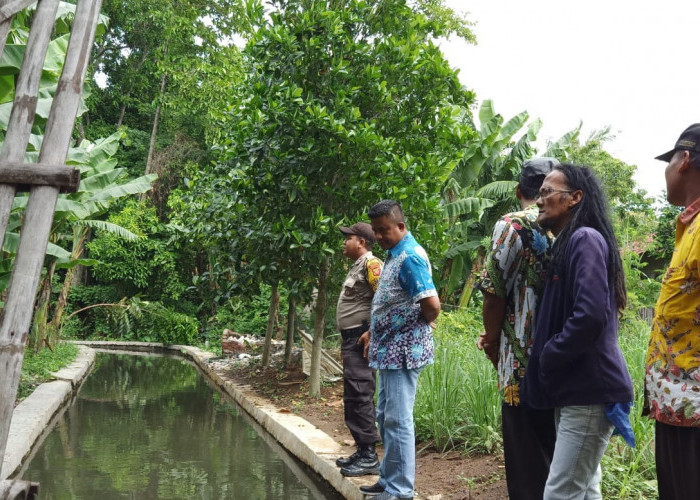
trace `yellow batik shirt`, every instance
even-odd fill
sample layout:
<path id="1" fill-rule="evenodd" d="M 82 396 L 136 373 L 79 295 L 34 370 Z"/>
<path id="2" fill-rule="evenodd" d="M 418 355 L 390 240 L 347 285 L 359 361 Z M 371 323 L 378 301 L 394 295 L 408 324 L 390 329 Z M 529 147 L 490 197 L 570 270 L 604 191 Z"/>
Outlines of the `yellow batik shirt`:
<path id="1" fill-rule="evenodd" d="M 656 305 L 646 363 L 646 395 L 650 416 L 660 422 L 671 425 L 700 427 L 700 229 L 700 198 L 684 210 L 677 221 L 675 246 L 671 262 L 663 278 L 659 298 Z"/>

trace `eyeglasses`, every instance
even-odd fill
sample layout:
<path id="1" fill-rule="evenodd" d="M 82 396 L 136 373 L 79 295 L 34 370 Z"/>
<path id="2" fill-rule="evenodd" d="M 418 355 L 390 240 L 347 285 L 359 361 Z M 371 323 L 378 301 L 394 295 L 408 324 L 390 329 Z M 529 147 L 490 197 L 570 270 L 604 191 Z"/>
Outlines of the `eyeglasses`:
<path id="1" fill-rule="evenodd" d="M 568 194 L 573 192 L 573 190 L 564 190 L 548 188 L 541 188 L 538 193 L 537 198 L 540 198 L 544 199 L 549 197 L 550 196 L 555 193 L 566 193 Z"/>

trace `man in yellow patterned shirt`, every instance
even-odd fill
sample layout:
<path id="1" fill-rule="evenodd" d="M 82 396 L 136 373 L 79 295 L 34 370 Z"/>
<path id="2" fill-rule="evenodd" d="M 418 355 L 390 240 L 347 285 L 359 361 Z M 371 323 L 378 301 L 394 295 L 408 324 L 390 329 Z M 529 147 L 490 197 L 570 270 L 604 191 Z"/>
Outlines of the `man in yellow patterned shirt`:
<path id="1" fill-rule="evenodd" d="M 682 133 L 673 149 L 656 158 L 668 162 L 665 172 L 668 201 L 673 205 L 686 207 L 678 218 L 673 256 L 663 279 L 660 295 L 656 305 L 646 363 L 646 391 L 647 409 L 656 422 L 656 460 L 660 500 L 700 499 L 700 219 L 700 123 L 690 126 Z"/>

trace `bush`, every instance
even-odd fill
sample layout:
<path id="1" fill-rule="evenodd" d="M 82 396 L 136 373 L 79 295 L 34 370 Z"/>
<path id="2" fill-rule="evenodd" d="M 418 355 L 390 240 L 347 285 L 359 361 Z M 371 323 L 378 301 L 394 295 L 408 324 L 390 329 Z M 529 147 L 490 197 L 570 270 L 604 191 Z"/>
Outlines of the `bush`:
<path id="1" fill-rule="evenodd" d="M 220 308 L 216 317 L 216 323 L 221 329 L 228 328 L 240 333 L 260 336 L 264 336 L 267 325 L 271 294 L 271 286 L 262 284 L 258 294 L 245 299 L 240 298 L 230 299 L 230 308 Z M 280 325 L 285 322 L 288 309 L 288 292 L 280 286 Z"/>
<path id="2" fill-rule="evenodd" d="M 143 309 L 141 317 L 134 332 L 128 335 L 131 340 L 150 342 L 160 342 L 170 344 L 192 345 L 197 343 L 199 336 L 199 323 L 196 318 L 180 313 L 156 303 L 151 303 L 148 307 Z"/>
<path id="3" fill-rule="evenodd" d="M 75 285 L 71 289 L 65 318 L 61 333 L 62 338 L 73 338 L 82 339 L 90 337 L 102 337 L 111 335 L 112 326 L 107 315 L 102 308 L 89 309 L 69 318 L 71 313 L 85 307 L 97 304 L 110 304 L 118 302 L 121 298 L 114 286 L 91 286 Z"/>
<path id="4" fill-rule="evenodd" d="M 93 274 L 98 281 L 111 284 L 117 288 L 120 296 L 132 296 L 140 294 L 153 300 L 169 299 L 178 301 L 184 293 L 187 287 L 180 278 L 178 270 L 177 255 L 170 247 L 168 229 L 158 218 L 155 208 L 144 202 L 129 199 L 122 211 L 109 216 L 109 222 L 117 224 L 140 236 L 138 241 L 127 241 L 111 233 L 98 233 L 97 237 L 87 245 L 91 257 L 101 261 L 93 267 Z"/>

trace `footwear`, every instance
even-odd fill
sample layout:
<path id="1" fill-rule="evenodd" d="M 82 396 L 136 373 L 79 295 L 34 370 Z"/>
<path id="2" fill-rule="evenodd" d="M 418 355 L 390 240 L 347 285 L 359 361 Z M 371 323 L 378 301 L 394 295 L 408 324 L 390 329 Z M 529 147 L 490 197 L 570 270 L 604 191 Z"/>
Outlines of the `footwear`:
<path id="1" fill-rule="evenodd" d="M 377 495 L 384 492 L 384 487 L 377 483 L 367 486 L 364 485 L 360 486 L 360 491 L 366 495 L 369 496 Z"/>
<path id="2" fill-rule="evenodd" d="M 356 460 L 360 457 L 360 449 L 358 445 L 358 449 L 351 455 L 347 457 L 342 457 L 337 459 L 335 463 L 339 467 L 346 467 L 350 465 Z"/>
<path id="3" fill-rule="evenodd" d="M 413 497 L 396 497 L 385 491 L 374 497 L 373 496 L 373 500 L 413 500 Z"/>
<path id="4" fill-rule="evenodd" d="M 341 475 L 348 477 L 355 477 L 367 475 L 375 475 L 379 473 L 379 461 L 375 449 L 375 444 L 363 445 L 359 446 L 359 457 L 356 459 L 349 465 L 340 469 Z"/>

